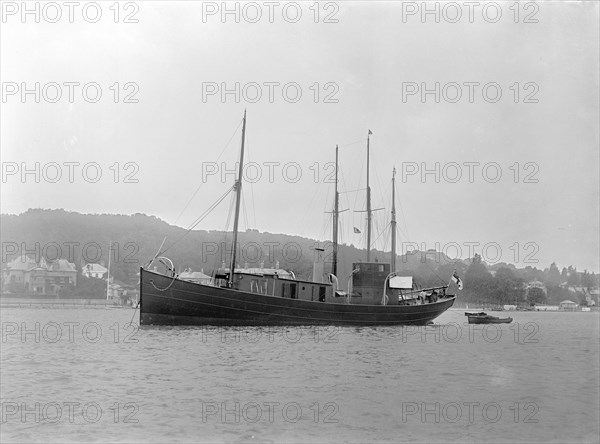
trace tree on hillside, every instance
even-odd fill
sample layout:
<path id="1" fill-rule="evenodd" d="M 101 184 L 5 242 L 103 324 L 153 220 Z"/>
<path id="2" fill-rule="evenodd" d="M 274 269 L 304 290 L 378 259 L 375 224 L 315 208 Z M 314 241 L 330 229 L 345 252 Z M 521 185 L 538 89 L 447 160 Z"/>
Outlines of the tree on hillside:
<path id="1" fill-rule="evenodd" d="M 595 281 L 595 277 L 594 273 L 590 274 L 587 270 L 584 270 L 583 274 L 581 276 L 581 285 L 587 289 L 594 288 L 596 284 Z"/>
<path id="2" fill-rule="evenodd" d="M 581 281 L 580 278 L 579 274 L 575 268 L 571 266 L 569 266 L 567 270 L 567 281 L 569 286 L 579 286 Z"/>
<path id="3" fill-rule="evenodd" d="M 570 292 L 565 288 L 558 286 L 547 286 L 547 299 L 548 303 L 557 305 L 563 300 L 572 298 L 572 292 Z"/>
<path id="4" fill-rule="evenodd" d="M 475 255 L 465 272 L 464 283 L 465 292 L 471 300 L 485 301 L 489 296 L 489 292 L 493 279 L 493 277 L 484 264 L 480 255 L 476 253 Z"/>
<path id="5" fill-rule="evenodd" d="M 495 302 L 501 304 L 518 304 L 523 302 L 525 291 L 523 285 L 523 280 L 516 275 L 510 268 L 504 267 L 497 270 L 493 280 L 492 295 Z"/>
<path id="6" fill-rule="evenodd" d="M 547 286 L 558 286 L 561 282 L 561 275 L 555 262 L 553 262 L 548 270 L 545 282 Z"/>
<path id="7" fill-rule="evenodd" d="M 537 281 L 541 281 L 542 283 L 545 279 L 544 278 L 544 273 L 543 271 L 536 268 L 534 267 L 528 266 L 521 270 L 521 276 L 524 280 L 526 282 Z"/>
<path id="8" fill-rule="evenodd" d="M 542 288 L 536 287 L 530 287 L 527 292 L 527 301 L 531 304 L 529 305 L 541 304 L 545 303 L 547 299 L 547 297 L 545 293 Z"/>

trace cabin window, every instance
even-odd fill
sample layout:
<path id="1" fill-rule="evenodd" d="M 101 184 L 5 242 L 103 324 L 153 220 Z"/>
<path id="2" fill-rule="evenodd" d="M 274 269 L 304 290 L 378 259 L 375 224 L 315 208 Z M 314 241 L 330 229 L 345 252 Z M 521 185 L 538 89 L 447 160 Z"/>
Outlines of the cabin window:
<path id="1" fill-rule="evenodd" d="M 383 265 L 379 265 L 379 272 L 384 272 L 384 267 Z"/>
<path id="2" fill-rule="evenodd" d="M 326 292 L 326 287 L 322 286 L 320 286 L 319 289 L 319 301 L 321 302 L 325 302 Z"/>

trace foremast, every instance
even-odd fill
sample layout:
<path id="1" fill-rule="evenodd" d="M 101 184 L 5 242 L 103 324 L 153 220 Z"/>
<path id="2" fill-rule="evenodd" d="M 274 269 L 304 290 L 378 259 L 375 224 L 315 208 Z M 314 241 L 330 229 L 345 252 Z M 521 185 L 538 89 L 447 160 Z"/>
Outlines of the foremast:
<path id="1" fill-rule="evenodd" d="M 237 247 L 238 228 L 241 197 L 243 166 L 245 141 L 246 121 L 246 111 L 245 109 L 243 118 L 241 148 L 238 177 L 234 185 L 234 188 L 236 192 L 236 200 L 234 221 L 233 234 L 232 254 L 231 257 L 230 270 L 227 285 L 232 288 L 233 282 L 235 266 Z"/>

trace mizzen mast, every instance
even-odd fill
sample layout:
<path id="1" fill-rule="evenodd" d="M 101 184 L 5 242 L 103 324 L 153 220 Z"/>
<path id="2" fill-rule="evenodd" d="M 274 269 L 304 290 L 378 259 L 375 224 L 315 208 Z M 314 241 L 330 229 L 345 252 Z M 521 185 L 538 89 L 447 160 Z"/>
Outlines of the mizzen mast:
<path id="1" fill-rule="evenodd" d="M 245 141 L 246 119 L 246 111 L 245 109 L 243 119 L 241 149 L 239 166 L 238 177 L 234 187 L 236 194 L 236 200 L 234 221 L 233 234 L 233 240 L 231 260 L 229 277 L 228 278 L 228 286 L 232 288 L 236 257 L 238 232 L 239 216 L 241 196 L 242 182 L 244 151 Z"/>

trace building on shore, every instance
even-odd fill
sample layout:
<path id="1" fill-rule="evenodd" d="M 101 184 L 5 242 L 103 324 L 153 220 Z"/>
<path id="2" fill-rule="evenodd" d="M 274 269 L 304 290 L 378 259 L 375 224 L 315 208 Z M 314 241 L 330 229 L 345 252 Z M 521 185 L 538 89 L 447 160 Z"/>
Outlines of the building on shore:
<path id="1" fill-rule="evenodd" d="M 559 306 L 557 305 L 550 305 L 540 304 L 536 304 L 534 309 L 536 310 L 534 311 L 557 311 L 559 310 Z"/>
<path id="2" fill-rule="evenodd" d="M 43 257 L 38 261 L 27 255 L 23 255 L 8 263 L 2 271 L 2 292 L 31 295 L 58 295 L 61 289 L 69 285 L 77 286 L 77 271 L 75 265 L 65 259 L 59 259 L 52 261 L 47 261 Z"/>
<path id="3" fill-rule="evenodd" d="M 191 268 L 179 274 L 179 278 L 187 281 L 207 285 L 211 285 L 211 277 L 203 273 L 203 271 L 197 272 L 193 272 Z"/>
<path id="4" fill-rule="evenodd" d="M 530 290 L 536 288 L 534 289 L 539 289 L 543 292 L 546 297 L 547 293 L 547 289 L 543 282 L 536 280 L 535 280 L 525 283 L 526 295 L 528 295 Z"/>
<path id="5" fill-rule="evenodd" d="M 110 303 L 118 305 L 136 305 L 139 299 L 139 291 L 137 286 L 130 285 L 125 283 L 111 278 L 107 293 L 107 299 Z"/>
<path id="6" fill-rule="evenodd" d="M 91 278 L 103 279 L 109 270 L 101 264 L 97 263 L 87 263 L 82 265 L 82 274 L 84 277 Z"/>
<path id="7" fill-rule="evenodd" d="M 578 306 L 578 304 L 572 301 L 568 300 L 565 300 L 560 303 L 560 309 L 563 310 L 570 311 L 574 311 Z"/>

